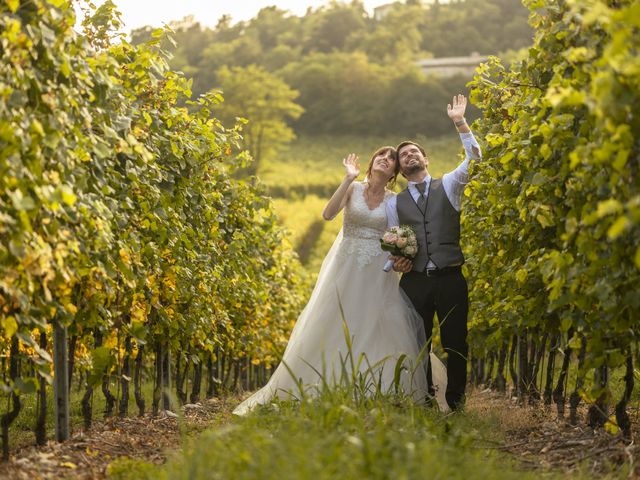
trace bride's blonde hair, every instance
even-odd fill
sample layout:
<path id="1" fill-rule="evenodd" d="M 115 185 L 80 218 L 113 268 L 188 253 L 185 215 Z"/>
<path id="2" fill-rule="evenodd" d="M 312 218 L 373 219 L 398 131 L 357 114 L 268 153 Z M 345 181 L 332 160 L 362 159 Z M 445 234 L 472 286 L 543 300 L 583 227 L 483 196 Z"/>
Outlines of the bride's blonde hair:
<path id="1" fill-rule="evenodd" d="M 374 160 L 377 156 L 390 152 L 395 163 L 394 170 L 394 174 L 388 181 L 386 185 L 388 187 L 392 187 L 395 185 L 399 171 L 399 167 L 398 154 L 396 149 L 392 146 L 384 146 L 377 149 L 373 154 L 371 158 L 366 172 L 365 180 L 366 182 L 370 178 Z"/>

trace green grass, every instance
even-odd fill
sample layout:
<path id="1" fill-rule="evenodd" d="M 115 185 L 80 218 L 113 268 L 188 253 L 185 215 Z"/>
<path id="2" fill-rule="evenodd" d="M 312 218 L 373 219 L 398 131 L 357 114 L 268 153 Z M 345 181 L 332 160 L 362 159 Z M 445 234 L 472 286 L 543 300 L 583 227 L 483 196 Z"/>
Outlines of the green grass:
<path id="1" fill-rule="evenodd" d="M 526 480 L 540 477 L 539 473 L 525 473 L 500 455 L 499 451 L 485 448 L 503 440 L 493 427 L 491 418 L 481 418 L 470 414 L 445 416 L 434 410 L 420 407 L 399 398 L 385 397 L 354 402 L 348 392 L 334 392 L 301 403 L 279 402 L 262 408 L 244 418 L 239 418 L 204 433 L 171 458 L 165 466 L 153 467 L 143 462 L 121 461 L 113 463 L 108 469 L 109 479 L 134 479 L 325 479 L 450 478 L 454 479 L 481 478 Z"/>
<path id="2" fill-rule="evenodd" d="M 307 195 L 314 194 L 322 198 L 329 198 L 340 183 L 344 175 L 344 171 L 341 162 L 346 155 L 352 152 L 359 155 L 361 168 L 360 180 L 364 179 L 364 173 L 373 152 L 379 147 L 385 145 L 397 145 L 404 138 L 394 137 L 358 137 L 350 136 L 336 137 L 320 136 L 318 137 L 302 137 L 291 144 L 288 150 L 281 152 L 276 158 L 265 161 L 259 168 L 258 175 L 273 197 L 286 198 L 293 200 L 303 198 Z M 451 135 L 435 138 L 420 137 L 416 139 L 425 148 L 430 159 L 429 171 L 435 178 L 453 169 L 461 159 L 462 147 L 457 134 L 453 131 Z"/>
<path id="3" fill-rule="evenodd" d="M 342 222 L 343 216 L 342 213 L 331 221 L 326 223 L 324 228 L 315 245 L 315 247 L 312 251 L 306 264 L 307 271 L 315 273 L 319 272 L 321 264 L 332 245 L 337 235 L 342 227 Z"/>
<path id="4" fill-rule="evenodd" d="M 322 211 L 327 202 L 327 199 L 321 198 L 314 194 L 311 194 L 301 199 L 296 199 L 276 198 L 273 202 L 275 210 L 282 225 L 286 227 L 288 231 L 288 238 L 295 249 L 302 241 L 308 229 L 315 221 L 322 220 Z"/>
<path id="5" fill-rule="evenodd" d="M 246 416 L 219 423 L 199 437 L 184 438 L 182 450 L 173 453 L 165 465 L 155 467 L 146 462 L 127 459 L 116 460 L 107 468 L 107 477 L 114 479 L 275 479 L 321 479 L 454 478 L 530 479 L 539 478 L 539 473 L 525 473 L 510 460 L 503 458 L 494 447 L 504 441 L 503 435 L 492 426 L 497 423 L 490 418 L 467 413 L 443 415 L 435 409 L 416 404 L 409 393 L 388 394 L 379 382 L 380 368 L 387 367 L 378 364 L 361 369 L 363 357 L 354 358 L 348 329 L 345 322 L 346 357 L 342 359 L 337 378 L 322 371 L 322 387 L 308 389 L 299 379 L 298 392 L 292 392 L 300 401 L 280 400 L 256 408 Z M 396 391 L 404 361 L 402 356 L 394 367 Z"/>

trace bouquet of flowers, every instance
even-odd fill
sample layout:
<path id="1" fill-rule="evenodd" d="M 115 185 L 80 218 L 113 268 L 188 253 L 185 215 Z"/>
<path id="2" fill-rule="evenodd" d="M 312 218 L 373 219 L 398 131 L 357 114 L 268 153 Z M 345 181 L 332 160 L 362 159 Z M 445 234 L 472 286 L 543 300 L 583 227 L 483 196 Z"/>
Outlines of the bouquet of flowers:
<path id="1" fill-rule="evenodd" d="M 410 259 L 414 258 L 418 251 L 418 247 L 415 233 L 411 227 L 406 225 L 402 225 L 397 227 L 392 227 L 388 229 L 380 240 L 381 248 L 395 256 L 401 256 Z M 384 272 L 389 272 L 393 266 L 393 262 L 390 258 L 385 264 L 383 268 Z"/>

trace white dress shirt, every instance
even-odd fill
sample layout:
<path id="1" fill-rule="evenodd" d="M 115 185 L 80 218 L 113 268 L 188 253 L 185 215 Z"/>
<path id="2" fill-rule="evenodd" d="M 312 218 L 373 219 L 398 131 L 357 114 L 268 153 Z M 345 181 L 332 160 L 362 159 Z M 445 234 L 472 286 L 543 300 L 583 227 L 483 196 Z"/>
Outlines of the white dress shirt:
<path id="1" fill-rule="evenodd" d="M 469 180 L 468 168 L 470 159 L 476 160 L 481 158 L 481 151 L 479 145 L 472 132 L 458 133 L 463 144 L 465 152 L 465 158 L 456 169 L 443 175 L 442 180 L 443 186 L 448 199 L 455 210 L 459 212 L 461 208 L 461 200 L 464 189 Z M 387 226 L 391 227 L 400 225 L 397 209 L 397 198 L 394 194 L 386 200 L 385 206 L 387 217 Z M 416 182 L 408 181 L 408 191 L 416 202 L 421 194 L 415 186 Z M 425 198 L 428 198 L 430 182 L 432 178 L 428 173 L 423 181 L 426 182 Z M 430 261 L 426 268 L 435 268 L 435 265 Z"/>

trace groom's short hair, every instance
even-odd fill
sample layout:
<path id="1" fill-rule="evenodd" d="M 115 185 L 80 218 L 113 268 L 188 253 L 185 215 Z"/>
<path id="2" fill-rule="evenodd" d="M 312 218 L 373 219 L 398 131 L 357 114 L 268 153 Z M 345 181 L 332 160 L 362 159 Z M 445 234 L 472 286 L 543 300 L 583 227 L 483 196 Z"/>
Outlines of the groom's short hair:
<path id="1" fill-rule="evenodd" d="M 399 156 L 400 150 L 400 149 L 408 145 L 413 145 L 417 147 L 421 152 L 426 159 L 426 153 L 423 147 L 419 144 L 413 141 L 407 140 L 402 142 L 396 147 L 396 150 Z"/>

